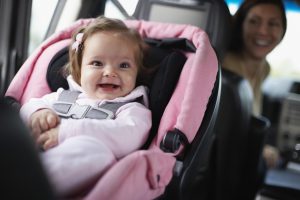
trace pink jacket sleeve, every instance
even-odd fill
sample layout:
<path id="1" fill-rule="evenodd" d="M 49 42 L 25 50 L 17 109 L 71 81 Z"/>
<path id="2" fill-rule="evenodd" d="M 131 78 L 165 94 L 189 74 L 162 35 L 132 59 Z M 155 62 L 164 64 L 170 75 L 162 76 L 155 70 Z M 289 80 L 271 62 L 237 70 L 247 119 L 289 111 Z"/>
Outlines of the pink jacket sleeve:
<path id="1" fill-rule="evenodd" d="M 45 108 L 47 108 L 53 110 L 51 107 L 52 103 L 57 100 L 58 96 L 58 95 L 62 90 L 63 89 L 58 89 L 58 91 L 46 95 L 41 98 L 33 98 L 31 99 L 21 107 L 20 114 L 21 117 L 28 125 L 31 115 L 38 110 Z"/>
<path id="2" fill-rule="evenodd" d="M 129 103 L 119 109 L 116 119 L 112 120 L 82 119 L 81 120 L 71 119 L 70 118 L 65 120 L 61 124 L 59 128 L 59 144 L 65 140 L 70 137 L 73 137 L 79 135 L 88 135 L 96 138 L 100 140 L 110 148 L 116 157 L 119 158 L 132 152 L 136 150 L 142 146 L 145 142 L 152 124 L 151 121 L 151 111 L 139 103 L 133 102 L 134 103 Z"/>

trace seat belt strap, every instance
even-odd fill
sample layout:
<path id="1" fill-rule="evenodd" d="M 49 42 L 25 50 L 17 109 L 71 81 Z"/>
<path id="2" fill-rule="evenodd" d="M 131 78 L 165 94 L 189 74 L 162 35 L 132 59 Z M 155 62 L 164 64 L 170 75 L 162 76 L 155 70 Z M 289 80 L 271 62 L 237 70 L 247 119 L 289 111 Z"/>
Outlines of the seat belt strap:
<path id="1" fill-rule="evenodd" d="M 59 96 L 58 101 L 53 104 L 54 109 L 60 117 L 67 118 L 80 119 L 84 118 L 99 119 L 114 119 L 116 111 L 122 106 L 130 102 L 108 102 L 99 106 L 98 108 L 94 108 L 89 105 L 79 105 L 75 103 L 80 93 L 81 92 L 75 91 L 63 90 Z"/>

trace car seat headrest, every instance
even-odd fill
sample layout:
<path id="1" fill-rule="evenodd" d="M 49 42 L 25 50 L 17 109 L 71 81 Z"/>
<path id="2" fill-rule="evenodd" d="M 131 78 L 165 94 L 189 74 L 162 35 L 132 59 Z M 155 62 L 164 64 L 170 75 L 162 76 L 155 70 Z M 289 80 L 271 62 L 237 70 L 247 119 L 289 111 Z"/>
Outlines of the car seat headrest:
<path id="1" fill-rule="evenodd" d="M 47 82 L 49 86 L 52 91 L 57 91 L 58 88 L 63 87 L 64 89 L 68 89 L 69 88 L 64 72 L 64 67 L 62 66 L 65 66 L 69 59 L 68 56 L 68 47 L 64 47 L 66 48 L 61 49 L 51 60 L 48 67 L 46 76 Z"/>

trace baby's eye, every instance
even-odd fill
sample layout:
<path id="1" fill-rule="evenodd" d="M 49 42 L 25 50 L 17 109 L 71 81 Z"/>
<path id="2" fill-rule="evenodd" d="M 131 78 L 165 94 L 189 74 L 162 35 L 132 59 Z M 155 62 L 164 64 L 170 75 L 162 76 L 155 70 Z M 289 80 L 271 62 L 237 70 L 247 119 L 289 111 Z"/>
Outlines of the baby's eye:
<path id="1" fill-rule="evenodd" d="M 130 66 L 130 64 L 126 62 L 124 62 L 120 64 L 119 67 L 122 68 L 129 68 Z"/>
<path id="2" fill-rule="evenodd" d="M 92 60 L 91 65 L 96 66 L 103 66 L 103 63 L 100 61 L 93 61 Z"/>

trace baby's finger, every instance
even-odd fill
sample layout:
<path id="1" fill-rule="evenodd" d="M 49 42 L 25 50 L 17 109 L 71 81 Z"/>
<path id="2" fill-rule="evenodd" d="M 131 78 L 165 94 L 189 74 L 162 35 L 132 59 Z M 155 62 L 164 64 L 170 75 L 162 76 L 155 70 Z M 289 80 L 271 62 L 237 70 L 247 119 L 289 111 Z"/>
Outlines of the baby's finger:
<path id="1" fill-rule="evenodd" d="M 42 132 L 49 130 L 48 122 L 47 121 L 46 117 L 41 117 L 39 122 L 41 129 Z"/>
<path id="2" fill-rule="evenodd" d="M 45 150 L 47 150 L 57 145 L 56 144 L 56 143 L 52 140 L 50 139 L 48 140 L 44 143 L 43 148 Z"/>
<path id="3" fill-rule="evenodd" d="M 37 138 L 41 133 L 42 132 L 40 127 L 39 123 L 32 123 L 30 127 L 32 132 L 33 138 L 36 139 L 37 139 Z"/>
<path id="4" fill-rule="evenodd" d="M 49 115 L 48 115 L 46 120 L 47 120 L 49 127 L 49 129 L 56 127 L 59 122 L 59 117 L 53 114 Z"/>
<path id="5" fill-rule="evenodd" d="M 37 139 L 37 145 L 41 147 L 43 147 L 45 143 L 49 138 L 48 134 L 46 133 L 44 133 L 40 135 Z"/>
<path id="6" fill-rule="evenodd" d="M 41 130 L 38 128 L 33 128 L 32 131 L 32 135 L 35 141 L 36 139 L 37 141 L 37 139 L 41 133 Z"/>

